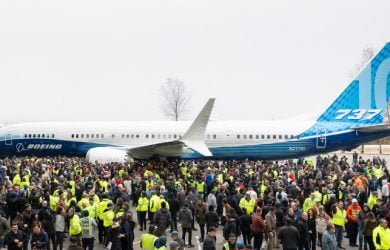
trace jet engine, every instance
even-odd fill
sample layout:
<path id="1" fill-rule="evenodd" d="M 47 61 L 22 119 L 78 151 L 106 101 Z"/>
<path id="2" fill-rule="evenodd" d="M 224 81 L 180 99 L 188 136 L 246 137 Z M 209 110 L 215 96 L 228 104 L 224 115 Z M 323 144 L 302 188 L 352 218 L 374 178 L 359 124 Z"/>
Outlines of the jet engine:
<path id="1" fill-rule="evenodd" d="M 86 160 L 91 163 L 93 163 L 97 162 L 102 164 L 114 162 L 123 163 L 130 162 L 134 160 L 129 156 L 125 150 L 103 147 L 97 147 L 95 148 L 89 149 L 86 155 Z"/>

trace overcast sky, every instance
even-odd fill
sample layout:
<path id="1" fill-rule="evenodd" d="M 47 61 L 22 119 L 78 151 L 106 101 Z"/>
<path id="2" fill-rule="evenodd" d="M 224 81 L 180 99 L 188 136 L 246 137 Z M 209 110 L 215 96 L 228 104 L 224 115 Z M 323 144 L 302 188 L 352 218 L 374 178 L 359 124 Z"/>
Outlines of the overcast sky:
<path id="1" fill-rule="evenodd" d="M 191 96 L 187 119 L 193 119 L 209 97 L 216 97 L 216 103 L 212 118 L 218 120 L 251 120 L 282 119 L 325 109 L 349 83 L 348 73 L 360 60 L 362 49 L 370 45 L 378 50 L 390 39 L 390 1 L 315 1 L 311 0 L 303 1 L 199 1 L 79 1 L 0 1 L 0 82 L 1 90 L 0 123 L 29 121 L 72 120 L 166 120 L 160 109 L 159 89 L 168 77 L 178 78 L 184 82 Z"/>

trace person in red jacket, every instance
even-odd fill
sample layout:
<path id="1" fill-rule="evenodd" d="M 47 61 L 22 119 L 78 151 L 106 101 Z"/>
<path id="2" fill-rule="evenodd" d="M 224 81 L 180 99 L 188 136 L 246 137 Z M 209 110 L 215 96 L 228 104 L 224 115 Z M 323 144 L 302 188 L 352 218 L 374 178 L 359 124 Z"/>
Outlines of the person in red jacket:
<path id="1" fill-rule="evenodd" d="M 358 218 L 357 218 L 360 211 L 362 210 L 360 206 L 357 201 L 357 199 L 353 198 L 352 200 L 352 204 L 349 205 L 347 209 L 347 217 L 348 223 L 347 221 L 346 227 L 347 233 L 349 237 L 349 245 L 352 247 L 359 247 L 356 243 L 358 232 Z"/>

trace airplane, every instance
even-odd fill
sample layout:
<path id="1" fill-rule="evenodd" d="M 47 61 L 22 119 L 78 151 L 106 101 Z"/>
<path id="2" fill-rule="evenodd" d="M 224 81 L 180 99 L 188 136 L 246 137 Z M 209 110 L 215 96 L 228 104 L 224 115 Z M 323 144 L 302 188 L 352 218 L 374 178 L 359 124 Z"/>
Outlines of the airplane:
<path id="1" fill-rule="evenodd" d="M 10 125 L 0 128 L 0 157 L 47 156 L 76 156 L 85 157 L 90 162 L 106 163 L 111 162 L 126 162 L 135 159 L 142 159 L 176 157 L 184 159 L 247 159 L 272 160 L 291 159 L 342 150 L 350 150 L 358 146 L 390 135 L 389 113 L 390 79 L 390 43 L 387 43 L 358 74 L 334 102 L 315 121 L 210 121 L 210 116 L 215 102 L 215 98 L 210 98 L 193 122 L 178 121 L 144 122 L 46 122 L 26 123 Z"/>

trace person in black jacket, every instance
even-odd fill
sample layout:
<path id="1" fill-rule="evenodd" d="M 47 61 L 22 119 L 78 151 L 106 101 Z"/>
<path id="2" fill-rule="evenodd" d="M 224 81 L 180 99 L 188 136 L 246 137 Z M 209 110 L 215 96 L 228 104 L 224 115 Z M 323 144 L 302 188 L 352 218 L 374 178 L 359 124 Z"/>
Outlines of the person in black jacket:
<path id="1" fill-rule="evenodd" d="M 34 250 L 45 250 L 49 249 L 47 247 L 49 243 L 48 241 L 48 237 L 47 233 L 43 230 L 41 229 L 39 225 L 35 225 L 32 230 L 31 243 L 30 241 L 31 249 Z"/>
<path id="2" fill-rule="evenodd" d="M 171 194 L 168 200 L 169 208 L 169 210 L 171 214 L 171 232 L 173 231 L 177 231 L 177 214 L 180 208 L 180 204 L 178 199 L 172 194 Z"/>
<path id="3" fill-rule="evenodd" d="M 52 241 L 53 249 L 56 250 L 55 248 L 56 244 L 55 233 L 55 221 L 53 217 L 51 215 L 49 211 L 50 210 L 45 210 L 45 211 L 42 215 L 41 224 L 42 222 L 42 227 L 47 234 L 50 240 Z M 50 250 L 50 244 L 48 241 L 47 249 Z"/>
<path id="4" fill-rule="evenodd" d="M 297 228 L 299 232 L 300 238 L 299 242 L 298 247 L 299 250 L 306 249 L 304 250 L 309 250 L 309 232 L 307 220 L 308 220 L 308 214 L 305 212 L 303 212 L 300 219 L 298 220 L 297 224 Z"/>
<path id="5" fill-rule="evenodd" d="M 244 243 L 245 245 L 247 244 L 251 244 L 251 239 L 252 237 L 251 232 L 252 216 L 248 214 L 247 215 L 247 210 L 244 206 L 242 209 L 243 213 L 240 217 L 241 224 L 240 225 Z"/>
<path id="6" fill-rule="evenodd" d="M 111 250 L 122 250 L 122 243 L 121 241 L 123 237 L 125 237 L 126 236 L 122 233 L 122 229 L 119 224 L 117 220 L 115 219 L 112 224 L 111 228 L 108 231 L 107 239 L 109 243 L 110 241 L 111 243 Z"/>
<path id="7" fill-rule="evenodd" d="M 205 214 L 206 228 L 214 227 L 216 228 L 218 227 L 219 219 L 217 212 L 214 211 L 214 206 L 210 205 L 208 208 L 208 212 Z"/>
<path id="8" fill-rule="evenodd" d="M 24 232 L 23 231 L 18 229 L 18 225 L 15 223 L 13 223 L 11 227 L 11 229 L 5 236 L 5 242 L 7 245 L 9 250 L 22 250 L 23 248 L 23 240 L 25 236 Z"/>
<path id="9" fill-rule="evenodd" d="M 297 248 L 300 236 L 298 231 L 296 227 L 292 225 L 292 221 L 288 217 L 285 221 L 286 225 L 280 228 L 280 230 L 278 234 L 278 240 L 279 238 L 283 247 L 283 250 L 296 250 Z"/>
<path id="10" fill-rule="evenodd" d="M 236 219 L 232 214 L 228 214 L 226 215 L 227 221 L 224 227 L 223 234 L 223 235 L 226 241 L 227 240 L 229 239 L 229 234 L 235 234 L 236 236 L 240 236 L 241 234 L 239 223 Z"/>

